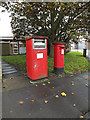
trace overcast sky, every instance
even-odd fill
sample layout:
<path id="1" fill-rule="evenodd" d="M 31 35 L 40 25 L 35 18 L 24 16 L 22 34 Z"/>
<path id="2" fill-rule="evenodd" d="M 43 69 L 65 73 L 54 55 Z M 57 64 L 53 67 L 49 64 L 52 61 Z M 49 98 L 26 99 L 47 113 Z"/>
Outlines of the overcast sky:
<path id="1" fill-rule="evenodd" d="M 3 36 L 12 36 L 13 35 L 12 32 L 10 24 L 11 18 L 9 17 L 10 13 L 6 12 L 8 11 L 2 12 L 1 11 L 5 9 L 2 7 L 0 7 L 0 37 Z"/>

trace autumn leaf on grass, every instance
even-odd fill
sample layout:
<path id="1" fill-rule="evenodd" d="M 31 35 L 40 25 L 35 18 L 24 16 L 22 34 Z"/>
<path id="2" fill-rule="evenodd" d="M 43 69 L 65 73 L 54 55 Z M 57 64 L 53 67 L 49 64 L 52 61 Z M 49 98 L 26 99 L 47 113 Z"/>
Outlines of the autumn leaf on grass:
<path id="1" fill-rule="evenodd" d="M 48 103 L 48 101 L 46 100 L 43 102 Z"/>
<path id="2" fill-rule="evenodd" d="M 23 101 L 19 101 L 19 104 L 23 104 L 25 102 Z"/>
<path id="3" fill-rule="evenodd" d="M 26 73 L 24 73 L 24 76 L 26 76 Z"/>
<path id="4" fill-rule="evenodd" d="M 42 85 L 46 85 L 44 82 Z"/>
<path id="5" fill-rule="evenodd" d="M 81 73 L 81 70 L 79 70 L 79 73 Z"/>
<path id="6" fill-rule="evenodd" d="M 61 94 L 62 96 L 66 96 L 66 93 L 62 92 Z"/>
<path id="7" fill-rule="evenodd" d="M 47 83 L 50 84 L 50 82 Z"/>
<path id="8" fill-rule="evenodd" d="M 65 10 L 64 12 L 66 13 L 68 11 Z"/>
<path id="9" fill-rule="evenodd" d="M 37 84 L 34 86 L 39 86 Z"/>

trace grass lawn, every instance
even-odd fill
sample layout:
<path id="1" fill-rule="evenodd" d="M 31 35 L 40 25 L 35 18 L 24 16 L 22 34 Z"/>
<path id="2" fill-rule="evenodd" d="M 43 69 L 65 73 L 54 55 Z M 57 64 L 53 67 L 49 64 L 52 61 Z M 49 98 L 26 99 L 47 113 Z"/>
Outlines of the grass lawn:
<path id="1" fill-rule="evenodd" d="M 87 71 L 88 69 L 89 68 L 90 68 L 90 61 L 89 63 L 89 67 L 88 65 L 88 60 L 84 57 L 83 56 L 80 52 L 70 52 L 65 55 L 64 65 L 65 63 L 64 69 L 65 73 L 69 74 L 73 74 L 79 72 L 81 73 L 83 71 Z M 18 69 L 24 74 L 28 73 L 27 72 L 26 67 L 26 55 L 14 55 L 12 56 L 2 56 L 2 59 L 7 62 L 13 65 Z M 48 70 L 50 74 L 53 70 L 54 66 L 54 58 L 52 58 L 48 57 Z"/>

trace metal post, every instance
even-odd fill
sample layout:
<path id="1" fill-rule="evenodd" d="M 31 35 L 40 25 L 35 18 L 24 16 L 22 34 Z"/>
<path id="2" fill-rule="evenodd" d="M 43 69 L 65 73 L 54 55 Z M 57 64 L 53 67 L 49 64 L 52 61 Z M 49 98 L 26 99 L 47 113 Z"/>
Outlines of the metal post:
<path id="1" fill-rule="evenodd" d="M 18 45 L 18 55 L 19 53 L 19 40 L 17 41 Z"/>
<path id="2" fill-rule="evenodd" d="M 86 49 L 83 49 L 83 56 L 86 57 Z"/>

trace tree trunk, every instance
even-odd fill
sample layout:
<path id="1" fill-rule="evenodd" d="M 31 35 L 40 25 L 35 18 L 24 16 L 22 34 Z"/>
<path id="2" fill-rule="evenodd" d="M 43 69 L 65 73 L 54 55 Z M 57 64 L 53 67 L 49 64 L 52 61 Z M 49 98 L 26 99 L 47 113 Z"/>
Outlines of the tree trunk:
<path id="1" fill-rule="evenodd" d="M 50 57 L 52 57 L 53 59 L 54 55 L 54 46 L 51 42 L 50 47 Z"/>

